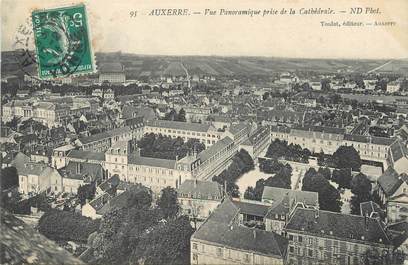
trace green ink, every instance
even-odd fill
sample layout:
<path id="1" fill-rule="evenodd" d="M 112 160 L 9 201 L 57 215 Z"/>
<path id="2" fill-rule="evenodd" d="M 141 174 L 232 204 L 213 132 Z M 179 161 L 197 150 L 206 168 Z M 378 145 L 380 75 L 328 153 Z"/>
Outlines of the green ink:
<path id="1" fill-rule="evenodd" d="M 37 10 L 32 13 L 33 26 L 38 63 L 38 68 L 39 78 L 44 79 L 63 77 L 73 74 L 80 74 L 89 73 L 94 71 L 93 56 L 90 43 L 85 5 L 78 5 L 69 7 L 47 10 Z"/>

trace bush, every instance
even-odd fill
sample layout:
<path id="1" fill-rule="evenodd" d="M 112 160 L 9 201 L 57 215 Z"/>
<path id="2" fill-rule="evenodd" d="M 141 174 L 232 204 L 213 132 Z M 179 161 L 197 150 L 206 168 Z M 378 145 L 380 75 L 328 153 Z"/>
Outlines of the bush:
<path id="1" fill-rule="evenodd" d="M 89 235 L 98 230 L 99 224 L 99 220 L 93 220 L 87 217 L 85 217 L 77 213 L 57 210 L 52 210 L 47 212 L 40 218 L 38 228 L 40 233 L 48 238 L 56 241 L 60 240 L 67 241 L 74 241 L 79 242 L 86 243 Z"/>

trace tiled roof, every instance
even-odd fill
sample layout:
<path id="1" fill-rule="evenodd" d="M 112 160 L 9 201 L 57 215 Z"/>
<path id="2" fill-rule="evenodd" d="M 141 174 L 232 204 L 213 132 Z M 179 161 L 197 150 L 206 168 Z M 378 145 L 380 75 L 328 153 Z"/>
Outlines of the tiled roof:
<path id="1" fill-rule="evenodd" d="M 40 176 L 43 171 L 48 167 L 45 163 L 29 162 L 27 163 L 25 163 L 24 166 L 19 169 L 18 170 L 18 174 L 21 175 L 27 175 L 27 174 Z"/>
<path id="2" fill-rule="evenodd" d="M 294 201 L 304 203 L 305 205 L 312 206 L 318 206 L 318 193 L 316 192 L 305 191 L 286 189 L 282 188 L 265 186 L 263 192 L 262 197 L 262 201 L 267 202 L 269 202 L 273 204 L 275 202 L 280 202 L 285 195 L 289 196 L 289 198 L 290 202 Z"/>
<path id="3" fill-rule="evenodd" d="M 175 169 L 176 160 L 172 160 L 147 157 L 143 157 L 138 154 L 130 154 L 128 160 L 128 164 L 138 165 L 142 165 L 161 168 Z"/>
<path id="4" fill-rule="evenodd" d="M 86 176 L 90 178 L 90 180 L 102 179 L 103 175 L 102 170 L 103 170 L 101 165 L 97 164 L 82 162 L 73 161 L 69 161 L 68 165 L 63 169 L 65 174 L 64 173 L 64 178 L 83 180 Z"/>
<path id="5" fill-rule="evenodd" d="M 114 62 L 110 63 L 104 62 L 106 63 L 101 63 L 101 64 L 98 68 L 100 73 L 122 73 L 124 72 L 124 68 L 122 64 Z"/>
<path id="6" fill-rule="evenodd" d="M 404 243 L 408 238 L 408 224 L 406 221 L 402 221 L 404 222 L 401 222 L 389 225 L 387 231 L 390 238 L 393 243 L 394 247 L 398 247 Z"/>
<path id="7" fill-rule="evenodd" d="M 391 138 L 381 137 L 369 136 L 353 134 L 345 134 L 344 136 L 344 140 L 352 141 L 356 142 L 365 143 L 370 143 L 380 145 L 384 145 L 388 146 L 392 144 L 395 140 L 396 139 Z"/>
<path id="8" fill-rule="evenodd" d="M 108 193 L 104 193 L 97 197 L 93 200 L 89 202 L 89 205 L 96 210 L 97 213 L 105 204 L 107 204 L 112 198 L 112 196 Z"/>
<path id="9" fill-rule="evenodd" d="M 282 260 L 285 256 L 286 250 L 288 243 L 285 238 L 273 232 L 271 232 L 254 228 L 250 228 L 230 222 L 234 219 L 240 211 L 230 199 L 226 198 L 223 203 L 220 204 L 209 217 L 192 236 L 192 240 L 196 240 L 208 242 L 223 247 L 232 248 L 247 251 L 251 251 L 260 254 L 282 258 Z"/>
<path id="10" fill-rule="evenodd" d="M 228 136 L 221 139 L 214 144 L 209 147 L 201 152 L 197 155 L 199 159 L 203 162 L 210 158 L 216 154 L 221 150 L 232 143 L 233 143 L 233 140 L 229 137 Z"/>
<path id="11" fill-rule="evenodd" d="M 30 161 L 30 157 L 24 154 L 25 153 L 18 152 L 12 161 L 11 165 L 15 167 L 18 171 L 23 170 L 25 164 L 29 162 Z"/>
<path id="12" fill-rule="evenodd" d="M 399 176 L 397 172 L 391 167 L 389 167 L 378 179 L 378 183 L 379 185 L 387 196 L 389 196 L 393 195 L 395 191 L 399 188 L 403 181 Z"/>
<path id="13" fill-rule="evenodd" d="M 126 133 L 130 133 L 131 131 L 131 129 L 130 128 L 126 126 L 127 127 L 122 127 L 114 129 L 100 133 L 86 137 L 83 137 L 79 138 L 79 141 L 83 144 L 91 143 L 92 142 L 97 141 Z"/>
<path id="14" fill-rule="evenodd" d="M 183 130 L 199 132 L 206 132 L 210 129 L 211 125 L 207 124 L 193 123 L 174 121 L 160 120 L 150 120 L 152 121 L 147 121 L 146 126 L 161 128 L 166 128 L 170 129 Z"/>
<path id="15" fill-rule="evenodd" d="M 87 161 L 91 160 L 104 161 L 105 159 L 105 154 L 102 152 L 83 151 L 81 150 L 71 150 L 66 157 L 79 159 Z"/>
<path id="16" fill-rule="evenodd" d="M 253 203 L 249 201 L 236 201 L 234 200 L 233 202 L 236 207 L 240 209 L 240 213 L 243 214 L 251 215 L 255 216 L 264 217 L 267 213 L 270 207 L 270 205 L 263 204 L 259 203 Z"/>
<path id="17" fill-rule="evenodd" d="M 219 183 L 210 181 L 196 180 L 186 179 L 180 186 L 177 191 L 179 197 L 184 197 L 189 195 L 193 198 L 207 199 L 212 200 L 222 200 L 222 187 Z"/>
<path id="18" fill-rule="evenodd" d="M 408 150 L 406 146 L 400 141 L 395 141 L 390 147 L 390 151 L 389 149 L 390 155 L 391 155 L 394 162 L 404 157 L 408 157 Z"/>
<path id="19" fill-rule="evenodd" d="M 374 243 L 390 244 L 390 241 L 383 229 L 380 222 L 377 219 L 355 215 L 344 214 L 326 211 L 302 208 L 296 208 L 294 213 L 286 225 L 286 229 L 289 233 L 292 231 L 303 233 L 316 235 L 320 237 L 334 237 L 346 241 L 355 240 Z"/>
<path id="20" fill-rule="evenodd" d="M 120 181 L 119 177 L 117 175 L 113 175 L 113 176 L 101 183 L 98 187 L 99 188 L 103 191 L 105 191 L 112 188 L 113 187 L 117 187 L 119 185 Z"/>

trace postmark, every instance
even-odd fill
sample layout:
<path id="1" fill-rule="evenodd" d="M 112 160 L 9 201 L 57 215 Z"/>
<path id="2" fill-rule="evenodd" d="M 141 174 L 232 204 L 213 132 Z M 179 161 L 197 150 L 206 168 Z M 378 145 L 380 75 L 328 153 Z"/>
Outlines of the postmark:
<path id="1" fill-rule="evenodd" d="M 82 4 L 73 6 L 44 10 L 37 10 L 32 12 L 32 21 L 36 54 L 36 60 L 38 67 L 38 77 L 45 80 L 70 76 L 75 76 L 95 72 L 94 56 L 92 51 L 85 5 Z"/>

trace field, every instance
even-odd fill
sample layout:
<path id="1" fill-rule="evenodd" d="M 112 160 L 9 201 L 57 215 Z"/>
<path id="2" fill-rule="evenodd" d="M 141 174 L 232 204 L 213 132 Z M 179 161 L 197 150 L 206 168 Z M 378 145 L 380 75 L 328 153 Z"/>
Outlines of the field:
<path id="1" fill-rule="evenodd" d="M 348 72 L 366 73 L 382 65 L 385 66 L 375 71 L 378 72 L 390 72 L 406 74 L 408 70 L 408 60 L 395 60 L 387 64 L 388 60 L 365 60 L 311 59 L 272 58 L 262 57 L 216 57 L 194 56 L 146 56 L 117 52 L 115 53 L 96 53 L 96 60 L 98 65 L 108 62 L 121 62 L 125 67 L 126 71 L 126 75 L 133 79 L 140 77 L 149 77 L 165 75 L 185 76 L 187 71 L 190 76 L 195 74 L 200 75 L 226 76 L 235 75 L 270 75 L 273 73 L 285 71 L 301 71 L 325 73 Z M 2 75 L 22 75 L 14 56 L 11 52 L 2 52 Z"/>

